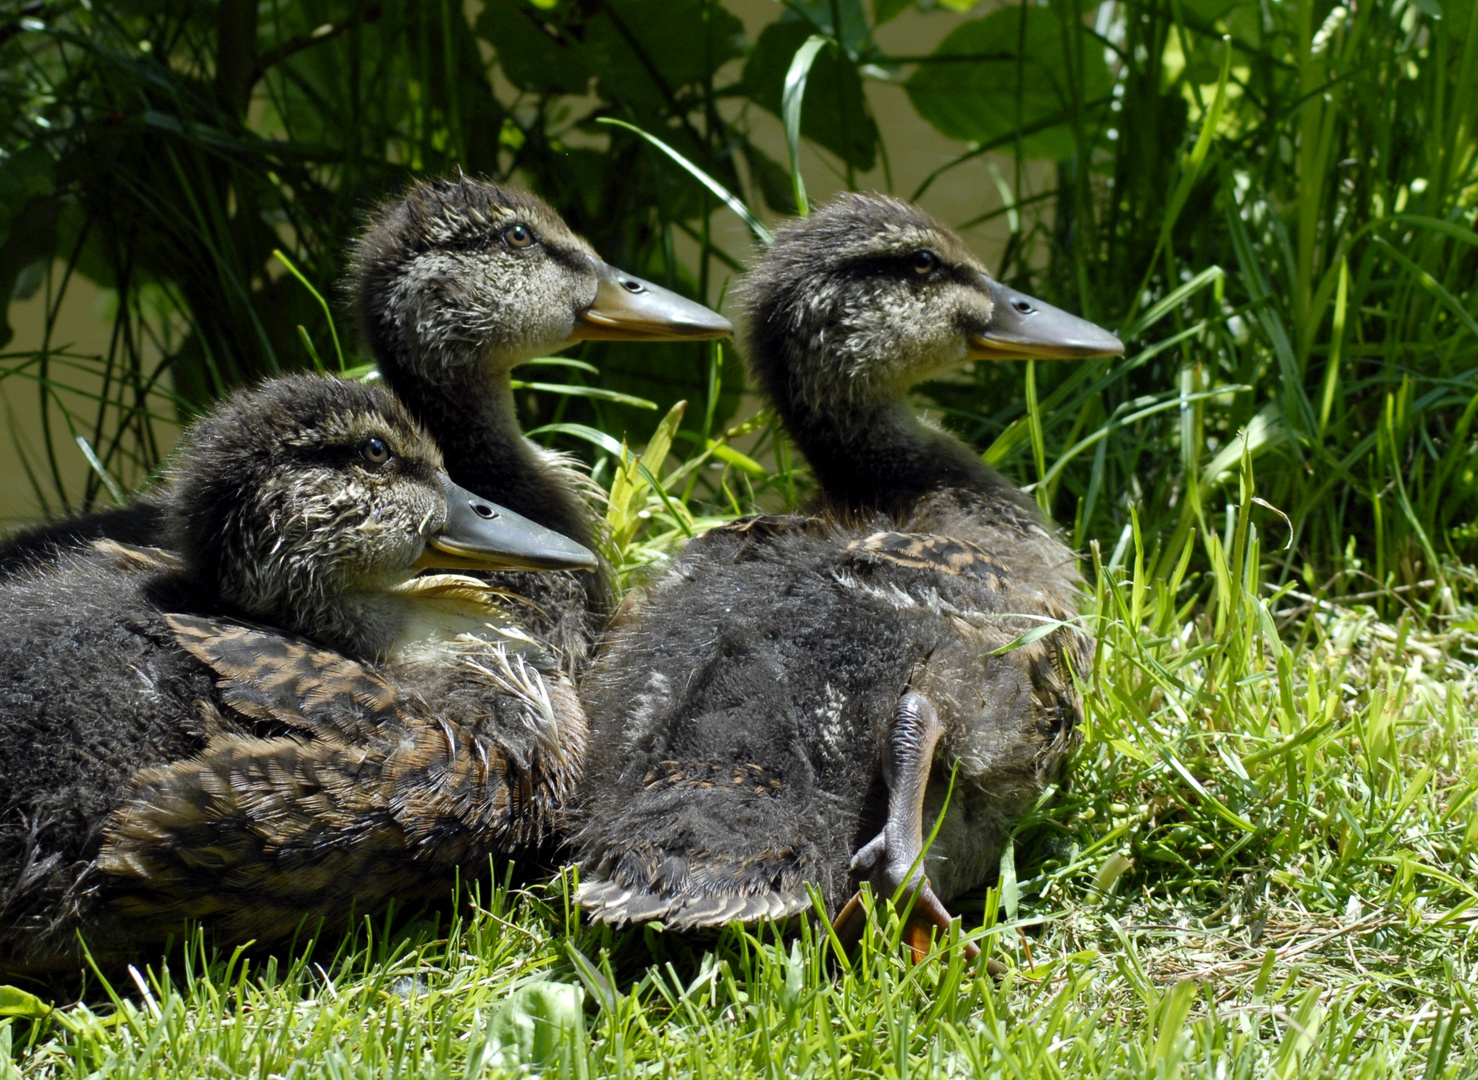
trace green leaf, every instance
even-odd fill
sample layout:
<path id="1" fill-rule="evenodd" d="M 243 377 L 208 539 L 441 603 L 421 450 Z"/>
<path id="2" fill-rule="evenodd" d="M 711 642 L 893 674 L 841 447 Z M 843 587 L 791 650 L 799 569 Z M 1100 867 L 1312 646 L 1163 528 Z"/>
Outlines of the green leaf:
<path id="1" fill-rule="evenodd" d="M 792 184 L 797 211 L 802 216 L 808 216 L 809 206 L 800 165 L 800 135 L 803 102 L 810 72 L 819 53 L 832 42 L 826 37 L 815 33 L 797 51 L 787 72 L 782 95 L 782 113 L 790 159 Z"/>
<path id="2" fill-rule="evenodd" d="M 1257 827 L 1250 821 L 1233 811 L 1209 792 L 1193 774 L 1173 754 L 1162 748 L 1160 756 L 1200 797 L 1216 815 L 1234 826 L 1247 832 L 1257 832 Z"/>
<path id="3" fill-rule="evenodd" d="M 874 26 L 880 26 L 894 19 L 910 6 L 915 0 L 873 0 L 873 16 Z"/>
<path id="4" fill-rule="evenodd" d="M 702 85 L 712 70 L 744 54 L 743 24 L 720 4 L 707 4 L 702 0 L 604 0 L 600 14 L 586 25 L 581 54 L 587 67 L 596 73 L 601 94 L 641 111 L 671 111 L 673 97 L 682 87 Z"/>
<path id="5" fill-rule="evenodd" d="M 493 1013 L 484 1030 L 484 1040 L 468 1057 L 467 1076 L 479 1075 L 486 1068 L 516 1069 L 522 1066 L 540 1067 L 557 1062 L 566 1046 L 571 1056 L 583 1053 L 585 1035 L 582 1009 L 585 991 L 581 987 L 566 983 L 538 982 L 525 985 L 514 991 Z"/>
<path id="6" fill-rule="evenodd" d="M 839 38 L 843 48 L 854 61 L 876 52 L 866 13 L 860 0 L 784 0 L 786 10 L 781 21 L 809 25 L 812 31 L 833 39 Z M 834 23 L 833 14 L 840 25 L 839 32 Z"/>
<path id="7" fill-rule="evenodd" d="M 17 1017 L 31 1019 L 40 1019 L 49 1016 L 53 1010 L 51 1006 L 38 997 L 17 987 L 6 985 L 0 985 L 0 1017 Z"/>
<path id="8" fill-rule="evenodd" d="M 641 456 L 641 462 L 647 466 L 653 475 L 660 475 L 671 446 L 673 437 L 679 427 L 687 405 L 684 400 L 676 403 L 656 428 Z M 660 489 L 660 483 L 653 486 Z"/>
<path id="9" fill-rule="evenodd" d="M 599 369 L 592 364 L 578 359 L 560 356 L 545 356 L 523 361 L 521 367 L 539 366 L 562 367 L 580 371 L 589 374 L 599 374 Z"/>
<path id="10" fill-rule="evenodd" d="M 475 23 L 477 35 L 492 46 L 504 75 L 519 89 L 537 93 L 582 94 L 587 91 L 592 74 L 576 39 L 549 33 L 542 28 L 551 16 L 524 3 L 505 2 L 485 4 Z"/>
<path id="11" fill-rule="evenodd" d="M 510 380 L 510 384 L 513 389 L 526 389 L 552 394 L 603 400 L 647 410 L 657 410 L 656 403 L 648 399 L 603 388 L 582 386 L 573 384 L 556 384 L 518 380 Z"/>
<path id="12" fill-rule="evenodd" d="M 999 862 L 998 887 L 1002 906 L 1009 920 L 1016 920 L 1019 904 L 1019 891 L 1015 857 L 1015 842 L 1007 842 L 1002 851 Z"/>
<path id="13" fill-rule="evenodd" d="M 749 169 L 752 184 L 757 187 L 767 207 L 787 215 L 797 213 L 794 190 L 790 177 L 785 168 L 746 138 L 742 143 L 742 151 Z"/>
<path id="14" fill-rule="evenodd" d="M 570 422 L 557 422 L 538 427 L 525 432 L 530 438 L 546 434 L 563 434 L 582 439 L 618 458 L 622 456 L 623 448 L 620 442 L 601 431 L 587 425 Z"/>
<path id="15" fill-rule="evenodd" d="M 800 129 L 802 135 L 864 172 L 872 169 L 876 161 L 879 133 L 865 101 L 856 62 L 831 50 L 818 53 L 809 72 L 805 109 Z M 785 82 L 797 53 L 813 35 L 812 23 L 799 20 L 772 24 L 764 30 L 746 62 L 742 86 L 753 102 L 783 119 L 783 101 Z"/>
<path id="16" fill-rule="evenodd" d="M 485 4 L 476 24 L 478 34 L 493 46 L 505 75 L 520 89 L 536 92 L 577 95 L 586 94 L 594 77 L 601 95 L 640 115 L 675 112 L 676 94 L 685 87 L 702 85 L 712 71 L 744 54 L 743 23 L 722 6 L 698 0 L 612 0 L 593 6 L 533 5 L 525 1 Z"/>
<path id="17" fill-rule="evenodd" d="M 1373 236 L 1373 241 L 1385 249 L 1389 255 L 1402 265 L 1421 286 L 1438 299 L 1468 331 L 1478 338 L 1478 322 L 1464 307 L 1461 301 L 1445 288 L 1430 274 L 1401 252 L 1398 248 L 1379 236 Z"/>
<path id="18" fill-rule="evenodd" d="M 7 156 L 0 156 L 0 347 L 7 345 L 13 335 L 5 316 L 22 272 L 55 251 L 58 200 L 54 195 L 54 161 L 41 146 L 33 146 Z"/>
<path id="19" fill-rule="evenodd" d="M 1022 137 L 1022 150 L 1028 157 L 1066 158 L 1076 150 L 1070 122 L 1075 102 L 1093 102 L 1107 97 L 1113 85 L 1098 42 L 1086 38 L 1078 49 L 1083 65 L 1081 88 L 1076 95 L 1068 73 L 1069 51 L 1065 44 L 1064 24 L 1049 7 L 1012 6 L 956 27 L 906 82 L 906 89 L 918 113 L 946 137 L 982 144 L 1009 138 L 1014 132 L 1061 116 L 1063 121 Z"/>
<path id="20" fill-rule="evenodd" d="M 636 126 L 614 118 L 600 118 L 599 122 L 624 128 L 635 133 L 660 150 L 707 187 L 736 214 L 740 217 L 762 243 L 769 243 L 772 237 L 769 231 L 753 214 L 743 202 L 709 174 L 662 140 Z"/>
<path id="21" fill-rule="evenodd" d="M 1106 858 L 1095 875 L 1093 886 L 1095 893 L 1101 896 L 1107 893 L 1122 874 L 1134 866 L 1133 861 L 1119 852 L 1115 852 Z"/>
<path id="22" fill-rule="evenodd" d="M 23 214 L 33 199 L 39 196 L 50 196 L 54 190 L 54 162 L 50 154 L 41 146 L 33 146 L 0 158 L 0 245 L 6 240 L 13 221 Z"/>
<path id="23" fill-rule="evenodd" d="M 338 337 L 332 312 L 326 300 L 288 256 L 281 249 L 274 249 L 273 255 L 307 290 L 316 301 L 324 314 L 335 350 L 338 369 L 341 373 L 345 369 L 344 356 Z M 304 326 L 298 325 L 298 331 L 319 370 L 323 370 L 323 365 Z"/>
<path id="24" fill-rule="evenodd" d="M 766 468 L 746 455 L 725 444 L 709 440 L 708 447 L 712 452 L 713 456 L 726 463 L 742 470 L 753 476 L 763 479 L 769 475 Z"/>

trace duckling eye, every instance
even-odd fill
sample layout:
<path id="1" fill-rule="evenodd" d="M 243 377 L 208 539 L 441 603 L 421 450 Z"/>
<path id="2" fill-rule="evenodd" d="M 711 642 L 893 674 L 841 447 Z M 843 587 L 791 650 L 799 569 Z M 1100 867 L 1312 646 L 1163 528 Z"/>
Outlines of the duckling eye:
<path id="1" fill-rule="evenodd" d="M 361 457 L 370 464 L 377 466 L 385 464 L 391 458 L 391 452 L 387 443 L 379 437 L 371 436 L 362 445 L 360 449 Z"/>
<path id="2" fill-rule="evenodd" d="M 939 258 L 932 252 L 925 250 L 914 254 L 911 259 L 911 266 L 915 273 L 921 276 L 929 274 L 939 266 Z"/>
<path id="3" fill-rule="evenodd" d="M 504 238 L 511 247 L 520 249 L 529 247 L 534 241 L 533 233 L 526 225 L 519 223 L 511 226 L 504 231 Z"/>

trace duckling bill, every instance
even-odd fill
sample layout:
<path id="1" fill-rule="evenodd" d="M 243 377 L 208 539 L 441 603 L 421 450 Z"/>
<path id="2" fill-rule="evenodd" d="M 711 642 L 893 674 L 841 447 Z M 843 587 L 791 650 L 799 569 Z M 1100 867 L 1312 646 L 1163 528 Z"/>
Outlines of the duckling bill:
<path id="1" fill-rule="evenodd" d="M 955 437 L 920 423 L 904 399 L 908 386 L 962 361 L 1025 356 L 1121 355 L 1115 336 L 996 282 L 955 234 L 916 208 L 885 196 L 845 195 L 807 219 L 784 227 L 743 284 L 745 358 L 815 473 L 821 496 L 808 513 L 755 518 L 712 531 L 689 544 L 670 571 L 619 616 L 581 688 L 591 729 L 591 752 L 580 794 L 578 901 L 596 921 L 658 920 L 675 929 L 789 916 L 810 907 L 809 886 L 816 886 L 845 933 L 856 934 L 859 883 L 912 896 L 911 942 L 923 949 L 930 929 L 951 921 L 943 902 L 988 880 L 1016 821 L 1058 773 L 1075 737 L 1093 642 L 1074 621 L 1080 581 L 1074 557 L 1025 496 Z M 925 858 L 923 837 L 937 826 L 939 834 Z"/>
<path id="2" fill-rule="evenodd" d="M 481 873 L 489 856 L 515 854 L 542 842 L 580 772 L 587 730 L 569 678 L 488 586 L 467 577 L 415 577 L 421 568 L 594 570 L 598 559 L 585 547 L 451 482 L 433 445 L 385 389 L 306 375 L 278 380 L 235 396 L 188 432 L 161 502 L 172 551 L 100 541 L 0 584 L 0 970 L 40 970 L 77 963 L 79 931 L 100 961 L 116 960 L 180 931 L 188 918 L 206 920 L 222 943 L 282 940 L 306 920 L 338 920 L 445 890 L 458 872 Z"/>
<path id="3" fill-rule="evenodd" d="M 594 573 L 600 564 L 591 550 L 506 508 L 484 500 L 443 477 L 447 511 L 442 527 L 426 536 L 427 548 L 413 565 L 422 569 L 517 570 L 530 571 L 581 570 Z"/>

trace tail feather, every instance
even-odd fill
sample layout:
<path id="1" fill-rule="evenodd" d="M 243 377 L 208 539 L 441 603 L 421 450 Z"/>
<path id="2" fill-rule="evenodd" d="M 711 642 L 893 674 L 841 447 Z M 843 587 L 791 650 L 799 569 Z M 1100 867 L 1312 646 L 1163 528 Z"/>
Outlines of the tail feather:
<path id="1" fill-rule="evenodd" d="M 672 929 L 683 930 L 720 927 L 731 922 L 752 923 L 765 919 L 779 921 L 811 908 L 810 894 L 804 889 L 746 894 L 735 893 L 661 894 L 607 880 L 596 879 L 582 882 L 574 899 L 594 920 L 618 926 L 659 920 Z"/>
<path id="2" fill-rule="evenodd" d="M 579 839 L 581 883 L 575 899 L 593 920 L 617 925 L 657 920 L 677 930 L 786 918 L 812 907 L 808 884 L 817 885 L 828 903 L 845 892 L 849 852 L 844 837 L 851 832 L 829 817 L 823 800 L 815 791 L 793 792 L 782 785 L 756 781 L 759 766 L 720 767 L 704 763 L 664 762 L 668 775 L 652 779 L 626 800 L 619 802 L 613 793 L 593 801 Z"/>

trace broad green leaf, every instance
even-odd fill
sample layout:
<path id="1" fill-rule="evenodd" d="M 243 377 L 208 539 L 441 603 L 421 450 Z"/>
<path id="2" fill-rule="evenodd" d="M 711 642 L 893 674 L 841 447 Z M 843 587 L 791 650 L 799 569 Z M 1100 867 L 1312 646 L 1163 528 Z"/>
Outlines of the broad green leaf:
<path id="1" fill-rule="evenodd" d="M 914 0 L 873 0 L 873 20 L 875 26 L 880 26 L 895 18 L 913 4 Z"/>
<path id="2" fill-rule="evenodd" d="M 1193 17 L 1208 24 L 1224 19 L 1231 10 L 1240 5 L 1246 5 L 1249 0 L 1180 0 L 1181 9 L 1186 17 Z"/>
<path id="3" fill-rule="evenodd" d="M 13 221 L 24 214 L 32 199 L 52 194 L 54 190 L 54 164 L 52 156 L 40 145 L 27 148 L 0 158 L 0 245 L 5 242 Z"/>
<path id="4" fill-rule="evenodd" d="M 1071 126 L 1075 96 L 1068 69 L 1069 55 L 1082 56 L 1082 85 L 1076 99 L 1092 103 L 1108 96 L 1112 83 L 1100 45 L 1086 36 L 1069 51 L 1061 19 L 1048 7 L 1011 6 L 959 26 L 942 41 L 928 62 L 921 63 L 906 83 L 907 94 L 922 117 L 948 137 L 981 144 L 1007 138 L 1019 127 L 1024 130 L 1061 115 L 1063 122 L 1022 137 L 1022 150 L 1027 156 L 1063 159 L 1075 151 Z"/>
<path id="5" fill-rule="evenodd" d="M 839 15 L 841 45 L 853 60 L 863 58 L 875 51 L 869 23 L 861 0 L 784 0 L 786 6 L 782 21 L 808 24 L 811 29 L 834 39 L 839 35 L 834 25 L 833 14 Z"/>
<path id="6" fill-rule="evenodd" d="M 747 138 L 741 143 L 753 187 L 757 187 L 767 207 L 787 215 L 797 213 L 793 183 L 785 168 Z"/>
<path id="7" fill-rule="evenodd" d="M 587 90 L 592 73 L 587 66 L 584 53 L 573 39 L 557 37 L 540 28 L 551 15 L 535 10 L 531 5 L 514 1 L 485 4 L 475 23 L 477 35 L 492 46 L 504 75 L 516 86 L 527 91 L 566 94 L 582 94 Z"/>
<path id="8" fill-rule="evenodd" d="M 0 1016 L 34 1019 L 44 1018 L 52 1013 L 52 1008 L 37 996 L 14 986 L 0 984 Z"/>
<path id="9" fill-rule="evenodd" d="M 586 65 L 596 74 L 600 91 L 605 96 L 642 111 L 671 111 L 674 95 L 683 87 L 703 84 L 710 71 L 743 54 L 743 24 L 720 4 L 705 4 L 703 0 L 605 0 L 598 15 L 587 23 L 580 53 Z"/>
<path id="10" fill-rule="evenodd" d="M 476 1050 L 477 1061 L 468 1060 L 468 1075 L 476 1075 L 483 1068 L 517 1069 L 523 1066 L 535 1068 L 559 1062 L 562 1051 L 573 1057 L 584 1053 L 583 988 L 569 983 L 538 982 L 525 985 L 514 991 L 494 1012 L 487 1023 L 484 1040 Z"/>
<path id="11" fill-rule="evenodd" d="M 642 463 L 646 465 L 654 476 L 660 477 L 667 456 L 670 450 L 673 437 L 680 425 L 687 403 L 679 400 L 672 408 L 656 428 L 641 456 Z"/>
<path id="12" fill-rule="evenodd" d="M 53 160 L 41 146 L 34 146 L 7 156 L 0 156 L 0 348 L 9 343 L 13 334 L 6 319 L 8 306 L 17 290 L 17 281 L 26 269 L 49 256 L 55 250 L 58 201 L 53 196 Z"/>

